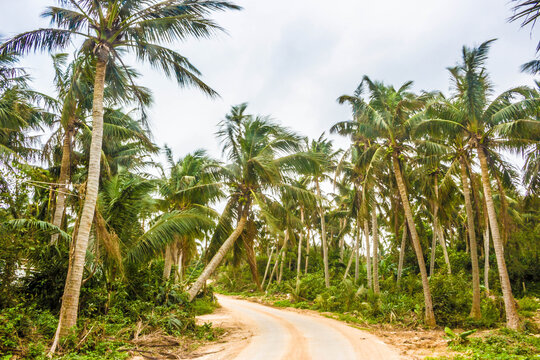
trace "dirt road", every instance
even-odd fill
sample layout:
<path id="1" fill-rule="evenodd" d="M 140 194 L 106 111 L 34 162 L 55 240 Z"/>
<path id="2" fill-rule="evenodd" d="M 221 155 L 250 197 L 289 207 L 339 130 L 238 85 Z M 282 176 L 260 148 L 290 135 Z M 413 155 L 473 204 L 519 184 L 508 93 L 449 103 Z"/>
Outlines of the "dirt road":
<path id="1" fill-rule="evenodd" d="M 218 299 L 223 308 L 215 315 L 210 315 L 204 320 L 211 321 L 219 327 L 221 322 L 236 325 L 231 337 L 221 344 L 215 345 L 211 348 L 207 348 L 194 358 L 208 360 L 226 360 L 230 359 L 239 360 L 305 360 L 310 359 L 339 360 L 358 359 L 383 360 L 401 359 L 396 350 L 385 344 L 375 336 L 347 325 L 341 322 L 323 317 L 315 314 L 307 314 L 284 309 L 278 309 L 226 296 L 219 295 Z"/>

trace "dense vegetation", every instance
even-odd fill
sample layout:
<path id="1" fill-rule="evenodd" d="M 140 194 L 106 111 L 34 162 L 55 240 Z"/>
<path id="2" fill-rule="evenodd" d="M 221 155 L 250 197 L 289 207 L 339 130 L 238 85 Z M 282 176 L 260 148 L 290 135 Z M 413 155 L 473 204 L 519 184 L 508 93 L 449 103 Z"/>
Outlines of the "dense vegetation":
<path id="1" fill-rule="evenodd" d="M 338 122 L 327 131 L 350 139 L 350 147 L 338 150 L 325 134 L 310 140 L 267 116 L 249 114 L 247 104 L 235 105 L 219 124 L 217 137 L 223 148 L 224 159 L 214 159 L 201 149 L 179 157 L 154 143 L 145 118 L 152 101 L 151 91 L 137 84 L 138 72 L 122 60 L 129 51 L 184 86 L 194 86 L 210 96 L 216 95 L 186 58 L 164 46 L 185 37 L 205 38 L 222 29 L 207 16 L 214 11 L 240 9 L 232 3 L 218 1 L 66 1 L 45 11 L 53 27 L 25 33 L 3 42 L 0 51 L 0 355 L 42 359 L 48 351 L 64 358 L 125 358 L 141 335 L 156 334 L 212 339 L 217 334 L 208 326 L 195 325 L 194 315 L 212 311 L 215 301 L 206 281 L 212 276 L 219 291 L 268 296 L 274 304 L 341 313 L 341 319 L 361 323 L 391 323 L 403 326 L 479 328 L 508 327 L 487 340 L 451 344 L 460 351 L 472 346 L 483 349 L 478 358 L 489 357 L 500 342 L 510 343 L 512 355 L 534 356 L 539 343 L 527 333 L 538 333 L 540 221 L 540 84 L 535 88 L 521 86 L 496 95 L 485 65 L 492 40 L 472 48 L 464 47 L 457 66 L 449 68 L 452 90 L 449 95 L 438 91 L 414 93 L 411 81 L 397 87 L 364 77 L 352 95 L 340 95 L 338 102 L 351 108 L 351 119 Z M 34 50 L 50 51 L 57 93 L 44 95 L 31 89 L 27 72 L 18 66 L 19 57 Z M 76 36 L 83 39 L 74 56 L 64 54 Z M 153 159 L 162 150 L 168 162 L 158 165 Z M 529 73 L 539 69 L 535 61 L 523 66 Z"/>

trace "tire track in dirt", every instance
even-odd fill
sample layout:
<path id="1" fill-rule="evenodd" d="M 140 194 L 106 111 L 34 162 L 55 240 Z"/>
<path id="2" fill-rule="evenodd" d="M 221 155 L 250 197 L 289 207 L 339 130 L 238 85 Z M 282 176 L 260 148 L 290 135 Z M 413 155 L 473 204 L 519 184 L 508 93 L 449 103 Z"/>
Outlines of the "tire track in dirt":
<path id="1" fill-rule="evenodd" d="M 224 353 L 212 355 L 203 359 L 214 360 L 230 359 L 239 360 L 276 360 L 281 359 L 308 360 L 312 359 L 319 360 L 337 359 L 342 360 L 354 359 L 387 360 L 401 359 L 397 351 L 387 345 L 375 336 L 364 331 L 348 326 L 341 322 L 314 314 L 307 314 L 292 310 L 274 308 L 251 302 L 232 298 L 227 296 L 218 295 L 219 300 L 225 311 L 247 327 L 249 332 L 255 334 L 248 343 L 232 344 Z"/>

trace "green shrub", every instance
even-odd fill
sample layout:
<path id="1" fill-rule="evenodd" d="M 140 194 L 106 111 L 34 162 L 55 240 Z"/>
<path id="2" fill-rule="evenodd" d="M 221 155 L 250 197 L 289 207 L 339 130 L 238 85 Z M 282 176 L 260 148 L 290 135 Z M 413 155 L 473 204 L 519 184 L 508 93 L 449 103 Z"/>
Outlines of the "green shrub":
<path id="1" fill-rule="evenodd" d="M 472 292 L 470 283 L 464 274 L 446 275 L 437 275 L 430 277 L 430 286 L 435 316 L 438 323 L 450 327 L 456 327 L 462 325 L 468 316 L 472 302 Z"/>

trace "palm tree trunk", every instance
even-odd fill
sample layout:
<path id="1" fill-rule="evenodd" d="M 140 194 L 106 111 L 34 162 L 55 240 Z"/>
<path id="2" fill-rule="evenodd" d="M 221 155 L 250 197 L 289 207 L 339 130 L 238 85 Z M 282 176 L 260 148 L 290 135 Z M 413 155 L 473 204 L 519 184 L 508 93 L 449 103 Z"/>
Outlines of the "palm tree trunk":
<path id="1" fill-rule="evenodd" d="M 66 280 L 62 302 L 59 325 L 57 330 L 60 338 L 64 337 L 76 324 L 78 312 L 78 305 L 88 242 L 98 196 L 103 132 L 103 104 L 106 68 L 107 62 L 98 58 L 96 69 L 94 84 L 92 126 L 92 137 L 90 149 L 88 173 L 85 198 L 75 245 L 73 260 Z"/>
<path id="2" fill-rule="evenodd" d="M 520 320 L 517 313 L 515 301 L 512 294 L 511 285 L 506 266 L 503 247 L 499 231 L 489 178 L 488 167 L 486 156 L 481 144 L 477 142 L 477 153 L 479 158 L 482 178 L 482 182 L 488 215 L 497 263 L 505 307 L 507 326 L 512 329 L 518 329 L 520 326 Z"/>
<path id="3" fill-rule="evenodd" d="M 265 287 L 264 286 L 268 273 L 268 271 L 270 267 L 272 258 L 275 248 L 275 246 L 271 248 L 270 254 L 268 258 L 267 264 L 265 270 L 263 278 L 261 285 L 261 289 Z"/>
<path id="4" fill-rule="evenodd" d="M 439 235 L 438 230 L 438 211 L 439 207 L 438 198 L 438 177 L 436 174 L 434 180 L 435 199 L 433 202 L 433 231 L 431 251 L 430 264 L 430 273 L 429 271 L 430 276 L 433 276 L 435 263 L 436 253 L 437 239 Z"/>
<path id="5" fill-rule="evenodd" d="M 319 182 L 318 178 L 316 178 L 316 188 L 317 194 L 319 198 L 319 206 L 321 222 L 321 237 L 322 243 L 324 272 L 325 280 L 325 285 L 327 288 L 330 286 L 329 277 L 328 250 L 326 235 L 325 219 L 323 207 L 321 198 L 321 194 Z"/>
<path id="6" fill-rule="evenodd" d="M 406 219 L 403 224 L 403 230 L 401 244 L 400 249 L 398 267 L 397 282 L 397 286 L 399 289 L 402 275 L 404 260 L 405 249 L 406 245 L 407 234 L 407 230 Z"/>
<path id="7" fill-rule="evenodd" d="M 351 251 L 351 254 L 347 263 L 346 269 L 343 278 L 343 280 L 346 280 L 347 276 L 348 278 L 349 271 L 353 261 L 355 253 L 354 251 L 355 250 Z M 355 243 L 357 241 L 356 239 Z"/>
<path id="8" fill-rule="evenodd" d="M 247 222 L 249 205 L 246 204 L 243 210 L 243 214 L 238 222 L 236 229 L 231 233 L 211 260 L 196 281 L 192 285 L 188 291 L 188 298 L 190 302 L 192 301 L 205 284 L 207 280 L 214 272 L 221 263 L 223 259 L 232 247 L 242 232 Z"/>
<path id="9" fill-rule="evenodd" d="M 468 178 L 465 159 L 460 156 L 461 168 L 461 178 L 465 203 L 467 218 L 467 227 L 469 238 L 471 256 L 473 293 L 472 306 L 470 316 L 475 319 L 481 319 L 480 298 L 480 287 L 479 274 L 478 255 L 473 212 Z"/>
<path id="10" fill-rule="evenodd" d="M 447 267 L 447 271 L 450 276 L 451 274 L 451 266 L 449 257 L 445 240 L 442 228 L 440 222 L 438 222 L 438 232 L 439 236 L 438 236 L 440 244 L 443 250 L 444 259 Z"/>
<path id="11" fill-rule="evenodd" d="M 489 221 L 488 217 L 487 210 L 484 210 L 484 225 L 485 223 L 484 235 L 484 284 L 487 294 L 490 292 L 489 287 L 489 271 L 490 267 L 489 258 L 490 248 Z"/>
<path id="12" fill-rule="evenodd" d="M 164 263 L 163 280 L 165 281 L 169 280 L 172 267 L 173 258 L 172 257 L 172 245 L 167 245 L 166 250 L 165 248 Z"/>
<path id="13" fill-rule="evenodd" d="M 280 263 L 281 258 L 283 255 L 283 245 L 282 247 L 277 253 L 276 260 L 269 278 L 268 282 L 267 287 L 269 286 L 274 276 L 274 275 L 277 271 L 277 269 Z"/>
<path id="14" fill-rule="evenodd" d="M 428 326 L 436 326 L 435 316 L 434 316 L 432 300 L 429 285 L 425 262 L 419 238 L 410 206 L 406 188 L 403 178 L 398 160 L 397 155 L 393 154 L 392 158 L 393 168 L 405 215 L 411 235 L 411 239 L 415 250 L 420 270 L 422 281 L 425 304 L 425 321 Z"/>
<path id="15" fill-rule="evenodd" d="M 304 274 L 307 274 L 308 270 L 309 261 L 310 245 L 310 229 L 309 226 L 307 230 L 306 243 L 306 250 L 305 265 Z"/>
<path id="16" fill-rule="evenodd" d="M 340 219 L 340 234 L 342 235 L 339 241 L 339 251 L 340 261 L 343 262 L 344 256 L 344 251 L 345 239 L 342 233 L 345 227 L 346 223 L 345 224 L 345 219 Z"/>
<path id="17" fill-rule="evenodd" d="M 355 276 L 354 274 L 355 284 L 358 280 L 359 278 L 359 249 L 361 240 L 361 236 L 362 230 L 360 224 L 360 219 L 357 219 L 357 233 L 355 247 L 354 253 L 355 257 Z"/>
<path id="18" fill-rule="evenodd" d="M 284 243 L 281 252 L 281 258 L 279 270 L 277 278 L 277 283 L 280 284 L 282 279 L 284 264 L 286 260 L 286 254 L 288 243 L 289 236 L 288 231 L 285 231 Z"/>
<path id="19" fill-rule="evenodd" d="M 259 291 L 262 291 L 262 289 L 258 271 L 256 260 L 255 252 L 253 248 L 253 241 L 248 242 L 244 239 L 243 243 L 246 250 L 247 260 L 252 275 L 252 279 L 255 283 Z"/>
<path id="20" fill-rule="evenodd" d="M 371 269 L 372 271 L 371 264 L 370 241 L 369 236 L 369 224 L 367 219 L 364 219 L 364 232 L 366 243 L 366 264 L 368 289 L 372 289 L 372 276 Z"/>
<path id="21" fill-rule="evenodd" d="M 64 215 L 66 194 L 68 190 L 67 186 L 69 182 L 70 158 L 71 152 L 71 144 L 73 132 L 73 121 L 71 117 L 65 131 L 62 152 L 60 175 L 59 177 L 55 209 L 52 224 L 58 227 L 61 227 Z M 51 237 L 51 244 L 55 244 L 58 240 L 59 234 L 53 234 Z"/>
<path id="22" fill-rule="evenodd" d="M 297 269 L 296 290 L 296 294 L 298 294 L 300 285 L 301 261 L 301 254 L 303 237 L 304 215 L 304 210 L 301 206 L 300 208 L 301 222 L 301 228 L 299 236 L 298 245 L 297 265 Z"/>
<path id="23" fill-rule="evenodd" d="M 379 245 L 378 238 L 378 225 L 377 216 L 376 205 L 374 202 L 372 212 L 372 224 L 373 246 L 373 287 L 375 295 L 380 293 L 378 273 L 378 249 Z"/>
<path id="24" fill-rule="evenodd" d="M 183 280 L 183 251 L 181 247 L 178 247 L 177 267 L 176 270 L 176 277 L 177 281 L 181 283 Z"/>
<path id="25" fill-rule="evenodd" d="M 343 278 L 344 281 L 347 277 L 349 273 L 349 271 L 353 261 L 353 259 L 357 258 L 358 245 L 359 239 L 359 232 L 360 230 L 358 226 L 357 231 L 357 233 L 355 237 L 355 241 L 354 246 L 351 250 L 352 250 L 347 265 Z"/>
<path id="26" fill-rule="evenodd" d="M 430 264 L 429 277 L 433 276 L 435 263 L 436 253 L 437 238 L 438 236 L 436 229 L 435 231 L 435 226 L 434 224 L 434 229 L 432 237 L 431 249 L 430 256 Z"/>

